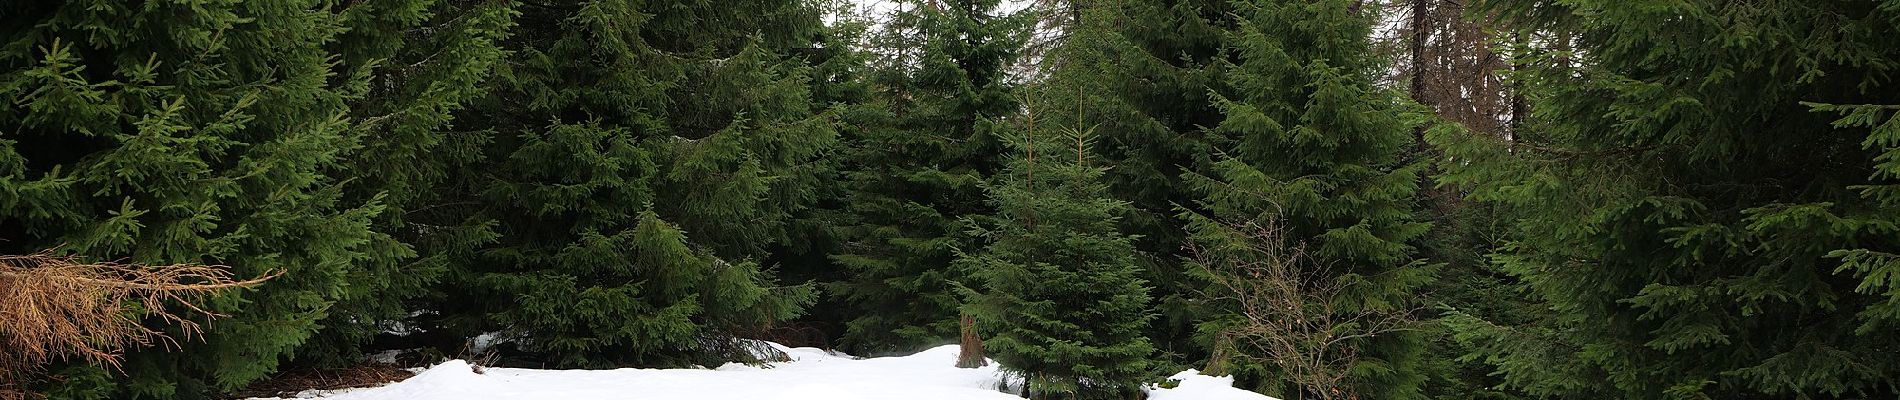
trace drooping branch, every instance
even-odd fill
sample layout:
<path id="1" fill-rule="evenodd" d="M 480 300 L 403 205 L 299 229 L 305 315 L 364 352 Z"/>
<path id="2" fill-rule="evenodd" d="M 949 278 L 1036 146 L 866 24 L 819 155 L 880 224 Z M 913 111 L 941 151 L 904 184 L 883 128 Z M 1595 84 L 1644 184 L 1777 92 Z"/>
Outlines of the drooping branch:
<path id="1" fill-rule="evenodd" d="M 85 262 L 77 256 L 57 255 L 50 250 L 30 255 L 0 255 L 0 394 L 18 387 L 48 362 L 72 359 L 117 369 L 120 354 L 126 349 L 161 344 L 177 347 L 177 341 L 166 333 L 142 322 L 151 317 L 177 327 L 178 334 L 187 338 L 201 332 L 201 325 L 172 309 L 181 309 L 210 318 L 221 316 L 197 305 L 205 296 L 223 290 L 254 286 L 279 275 L 275 272 L 249 280 L 236 279 L 226 266 L 183 264 L 157 266 L 108 262 Z"/>

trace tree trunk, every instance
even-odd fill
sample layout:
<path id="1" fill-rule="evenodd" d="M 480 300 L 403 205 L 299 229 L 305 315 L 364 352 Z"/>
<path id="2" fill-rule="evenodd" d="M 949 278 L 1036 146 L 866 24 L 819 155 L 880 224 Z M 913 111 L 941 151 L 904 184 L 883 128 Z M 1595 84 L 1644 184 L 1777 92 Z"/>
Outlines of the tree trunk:
<path id="1" fill-rule="evenodd" d="M 1229 366 L 1233 344 L 1231 336 L 1223 333 L 1216 340 L 1208 361 L 1201 373 L 1202 375 L 1215 376 L 1221 376 L 1230 375 Z"/>
<path id="2" fill-rule="evenodd" d="M 960 322 L 961 335 L 959 344 L 960 351 L 956 367 L 961 368 L 976 368 L 986 366 L 988 362 L 984 353 L 982 341 L 976 330 L 974 317 L 965 312 L 961 317 Z"/>
<path id="3" fill-rule="evenodd" d="M 1411 39 L 1409 49 L 1411 65 L 1410 71 L 1410 93 L 1413 99 L 1421 104 L 1435 109 L 1436 105 L 1430 100 L 1426 90 L 1426 70 L 1427 62 L 1425 54 L 1425 49 L 1431 29 L 1427 16 L 1430 0 L 1410 0 L 1411 14 L 1410 19 Z M 1424 137 L 1425 126 L 1415 127 L 1415 136 L 1422 145 Z"/>

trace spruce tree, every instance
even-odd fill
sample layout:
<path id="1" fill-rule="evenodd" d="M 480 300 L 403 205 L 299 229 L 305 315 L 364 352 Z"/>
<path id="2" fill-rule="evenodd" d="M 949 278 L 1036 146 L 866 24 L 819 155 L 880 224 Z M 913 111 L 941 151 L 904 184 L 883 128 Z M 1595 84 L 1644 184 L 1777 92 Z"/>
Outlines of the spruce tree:
<path id="1" fill-rule="evenodd" d="M 349 199 L 381 201 L 387 208 L 372 225 L 389 236 L 378 237 L 370 246 L 403 255 L 366 263 L 378 278 L 353 280 L 352 285 L 375 288 L 334 307 L 322 333 L 299 350 L 299 361 L 324 368 L 359 363 L 364 343 L 409 318 L 416 311 L 427 310 L 414 298 L 427 294 L 448 266 L 449 252 L 473 249 L 493 237 L 491 232 L 467 219 L 468 203 L 451 189 L 449 177 L 479 160 L 486 134 L 455 129 L 454 113 L 485 94 L 504 54 L 498 43 L 512 27 L 513 8 L 498 2 L 468 3 L 415 0 L 356 3 L 340 12 L 346 30 L 330 46 L 338 58 L 338 73 L 367 77 L 364 85 L 351 87 L 348 95 L 354 135 L 362 144 L 338 174 L 354 183 L 344 195 Z"/>
<path id="2" fill-rule="evenodd" d="M 809 67 L 792 51 L 816 45 L 821 32 L 816 9 L 801 1 L 659 4 L 632 1 L 606 0 L 537 3 L 520 7 L 516 31 L 502 46 L 511 52 L 505 82 L 459 115 L 456 125 L 493 134 L 482 150 L 485 159 L 455 176 L 454 190 L 473 200 L 473 224 L 491 229 L 493 243 L 473 251 L 451 252 L 452 280 L 431 306 L 442 311 L 441 324 L 465 338 L 491 330 L 522 339 L 509 344 L 523 355 L 569 367 L 710 365 L 752 357 L 737 337 L 756 334 L 797 315 L 815 296 L 808 286 L 782 286 L 758 263 L 768 245 L 786 242 L 787 221 L 796 209 L 810 205 L 816 179 L 810 163 L 834 142 L 829 119 L 812 104 Z"/>
<path id="3" fill-rule="evenodd" d="M 1029 108 L 1064 111 L 1042 113 L 1037 124 L 1094 131 L 1098 137 L 1094 151 L 1106 164 L 1116 166 L 1103 177 L 1114 197 L 1131 202 L 1132 212 L 1121 221 L 1123 231 L 1143 233 L 1135 242 L 1145 278 L 1155 286 L 1159 315 L 1148 334 L 1169 361 L 1186 363 L 1207 356 L 1206 343 L 1197 343 L 1193 324 L 1204 313 L 1194 291 L 1198 289 L 1179 253 L 1186 238 L 1181 222 L 1174 217 L 1177 205 L 1192 204 L 1196 195 L 1181 177 L 1185 172 L 1206 172 L 1213 157 L 1201 137 L 1201 127 L 1217 125 L 1222 117 L 1210 95 L 1228 91 L 1213 63 L 1223 57 L 1224 27 L 1233 24 L 1232 4 L 1227 0 L 1143 1 L 1074 0 L 1051 3 L 1040 11 L 1046 29 L 1059 29 L 1057 39 L 1031 44 L 1039 57 L 1039 77 L 1025 85 Z"/>
<path id="4" fill-rule="evenodd" d="M 1894 334 L 1894 251 L 1899 248 L 1893 187 L 1895 128 L 1891 105 L 1900 101 L 1890 76 L 1900 61 L 1900 2 L 1729 2 L 1489 0 L 1478 5 L 1503 17 L 1520 35 L 1545 38 L 1519 47 L 1517 80 L 1534 110 L 1511 142 L 1441 132 L 1432 138 L 1454 160 L 1442 180 L 1469 188 L 1473 198 L 1503 207 L 1513 219 L 1510 241 L 1492 255 L 1497 269 L 1521 281 L 1522 293 L 1542 311 L 1527 321 L 1502 320 L 1465 312 L 1452 320 L 1476 358 L 1494 366 L 1506 384 L 1538 396 L 1557 398 L 1701 399 L 1714 398 L 1890 398 L 1897 395 L 1894 376 L 1900 376 L 1900 334 Z"/>
<path id="5" fill-rule="evenodd" d="M 373 282 L 399 278 L 385 266 L 408 254 L 370 226 L 386 210 L 381 198 L 345 196 L 357 183 L 337 177 L 363 144 L 346 106 L 369 81 L 364 75 L 339 71 L 336 56 L 328 47 L 351 28 L 348 18 L 374 18 L 379 12 L 336 11 L 323 1 L 124 4 L 107 0 L 15 3 L 0 15 L 0 65 L 0 126 L 8 126 L 0 151 L 0 252 L 21 255 L 44 249 L 91 258 L 153 264 L 187 263 L 228 265 L 240 277 L 283 274 L 256 289 L 223 292 L 201 303 L 206 311 L 230 315 L 174 349 L 127 354 L 122 373 L 75 367 L 58 371 L 66 376 L 45 389 L 61 397 L 125 397 L 192 398 L 236 388 L 266 375 L 327 326 L 348 329 L 365 303 L 393 293 Z"/>
<path id="6" fill-rule="evenodd" d="M 833 258 L 850 275 L 826 287 L 840 297 L 854 316 L 846 324 L 841 348 L 855 354 L 879 354 L 917 350 L 922 346 L 949 342 L 958 337 L 958 300 L 949 285 L 969 272 L 951 268 L 955 249 L 972 244 L 960 229 L 958 218 L 988 213 L 980 183 L 998 169 L 1000 149 L 994 136 L 999 121 L 1018 112 L 1013 85 L 1006 75 L 1024 40 L 1028 14 L 1002 15 L 997 0 L 905 1 L 870 44 L 890 52 L 875 60 L 867 78 L 876 91 L 878 118 L 848 138 L 845 212 L 851 219 L 841 230 L 847 242 Z"/>
<path id="7" fill-rule="evenodd" d="M 848 232 L 840 228 L 851 224 L 854 217 L 846 211 L 851 186 L 846 175 L 858 166 L 852 163 L 851 138 L 862 137 L 866 131 L 884 129 L 889 123 L 888 113 L 872 101 L 876 95 L 871 82 L 872 60 L 879 55 L 863 45 L 874 23 L 867 15 L 843 10 L 849 3 L 822 1 L 828 22 L 815 47 L 792 49 L 791 53 L 805 60 L 810 89 L 809 105 L 832 120 L 830 127 L 836 130 L 838 141 L 817 156 L 798 166 L 798 186 L 805 196 L 797 206 L 788 209 L 783 241 L 767 245 L 762 263 L 774 266 L 778 277 L 787 282 L 813 282 L 824 294 L 797 320 L 775 326 L 768 336 L 788 346 L 836 348 L 838 335 L 853 311 L 827 286 L 850 275 L 848 271 L 831 258 L 842 251 Z"/>
<path id="8" fill-rule="evenodd" d="M 1090 156 L 1091 139 L 1085 131 L 1041 132 L 1026 130 L 1009 142 L 1013 151 L 1006 168 L 987 188 L 996 211 L 989 224 L 977 224 L 972 232 L 988 243 L 978 251 L 961 252 L 958 263 L 974 272 L 964 291 L 968 305 L 985 337 L 986 351 L 1009 373 L 1026 381 L 1025 392 L 1035 399 L 1120 399 L 1138 394 L 1140 384 L 1152 381 L 1149 358 L 1155 349 L 1143 332 L 1151 318 L 1149 289 L 1141 278 L 1132 236 L 1119 232 L 1118 221 L 1128 210 L 1127 202 L 1110 197 L 1102 178 L 1106 171 Z"/>
<path id="9" fill-rule="evenodd" d="M 1184 177 L 1200 195 L 1197 210 L 1185 209 L 1196 244 L 1219 250 L 1245 240 L 1228 226 L 1256 223 L 1279 227 L 1273 243 L 1248 245 L 1307 249 L 1309 260 L 1347 288 L 1328 301 L 1338 306 L 1327 312 L 1346 315 L 1404 312 L 1412 307 L 1413 292 L 1429 279 L 1428 268 L 1414 253 L 1413 242 L 1429 228 L 1414 215 L 1421 168 L 1403 159 L 1413 142 L 1410 128 L 1398 118 L 1403 111 L 1396 93 L 1374 85 L 1383 65 L 1369 52 L 1370 14 L 1356 10 L 1352 1 L 1261 1 L 1235 2 L 1241 20 L 1228 34 L 1226 51 L 1231 56 L 1216 63 L 1233 94 L 1214 95 L 1225 118 L 1206 133 L 1217 157 L 1207 175 L 1190 173 Z M 1348 390 L 1368 398 L 1393 399 L 1419 398 L 1423 376 L 1417 371 L 1423 336 L 1399 331 L 1356 340 L 1346 344 L 1359 357 L 1341 368 L 1350 371 L 1349 388 L 1285 387 L 1279 371 L 1242 368 L 1238 370 L 1251 379 L 1265 379 L 1254 388 L 1283 397 Z M 1239 315 L 1235 305 L 1216 303 L 1201 328 L 1203 334 L 1219 336 Z M 1342 325 L 1342 333 L 1356 328 Z"/>

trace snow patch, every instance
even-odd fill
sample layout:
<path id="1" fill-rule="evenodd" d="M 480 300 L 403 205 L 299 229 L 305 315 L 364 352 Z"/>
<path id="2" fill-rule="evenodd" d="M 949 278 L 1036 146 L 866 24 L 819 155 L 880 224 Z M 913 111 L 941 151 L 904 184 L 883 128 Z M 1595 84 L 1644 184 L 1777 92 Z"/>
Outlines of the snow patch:
<path id="1" fill-rule="evenodd" d="M 958 346 L 942 346 L 908 356 L 861 359 L 816 348 L 792 348 L 773 343 L 765 343 L 789 356 L 792 361 L 759 366 L 728 364 L 712 369 L 547 370 L 508 368 L 484 368 L 479 374 L 466 361 L 454 360 L 435 365 L 406 380 L 381 387 L 300 393 L 297 398 L 339 400 L 475 400 L 479 399 L 576 400 L 616 399 L 743 400 L 766 399 L 795 400 L 1011 400 L 1019 397 L 995 390 L 1004 380 L 995 366 L 969 369 L 954 368 Z M 1174 376 L 1182 382 L 1174 389 L 1149 389 L 1154 400 L 1268 400 L 1272 398 L 1232 388 L 1232 378 L 1200 376 L 1191 370 Z"/>
<path id="2" fill-rule="evenodd" d="M 1234 378 L 1230 376 L 1209 376 L 1200 374 L 1198 370 L 1190 369 L 1173 375 L 1168 379 L 1180 381 L 1175 388 L 1151 388 L 1149 400 L 1279 400 L 1274 398 L 1234 387 Z"/>

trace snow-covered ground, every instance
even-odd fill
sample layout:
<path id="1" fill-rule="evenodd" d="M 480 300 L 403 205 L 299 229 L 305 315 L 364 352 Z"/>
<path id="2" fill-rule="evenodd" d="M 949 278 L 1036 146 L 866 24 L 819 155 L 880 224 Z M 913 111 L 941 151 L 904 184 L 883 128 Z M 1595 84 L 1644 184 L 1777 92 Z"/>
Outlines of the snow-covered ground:
<path id="1" fill-rule="evenodd" d="M 712 370 L 694 369 L 541 370 L 537 369 L 487 368 L 478 374 L 463 360 L 448 361 L 425 370 L 410 379 L 380 387 L 331 391 L 306 391 L 297 398 L 344 400 L 465 400 L 486 399 L 553 400 L 651 399 L 656 400 L 745 400 L 768 399 L 795 400 L 856 400 L 887 399 L 922 400 L 1008 400 L 1020 398 L 996 390 L 1002 379 L 994 366 L 975 369 L 954 368 L 957 346 L 945 346 L 902 357 L 858 359 L 811 348 L 787 348 L 773 344 L 794 360 L 761 367 L 730 364 Z M 1150 390 L 1152 400 L 1274 400 L 1265 396 L 1233 388 L 1231 379 L 1198 375 L 1191 370 L 1172 377 L 1182 381 L 1177 388 Z"/>

